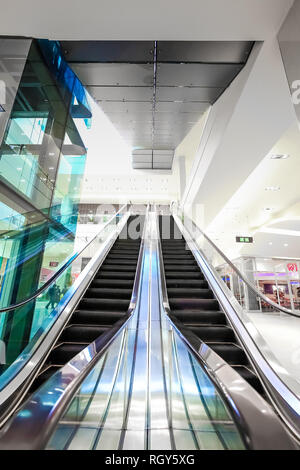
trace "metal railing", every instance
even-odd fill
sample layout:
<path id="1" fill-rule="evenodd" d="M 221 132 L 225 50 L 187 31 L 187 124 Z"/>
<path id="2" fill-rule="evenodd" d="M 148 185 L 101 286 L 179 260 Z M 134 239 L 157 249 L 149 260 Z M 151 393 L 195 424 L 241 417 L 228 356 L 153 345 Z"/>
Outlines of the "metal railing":
<path id="1" fill-rule="evenodd" d="M 205 275 L 208 282 L 227 317 L 237 336 L 243 346 L 252 365 L 258 376 L 261 380 L 266 393 L 274 407 L 298 441 L 300 441 L 300 387 L 299 383 L 280 363 L 270 348 L 256 329 L 248 320 L 247 316 L 239 302 L 207 258 L 203 250 L 199 248 L 196 239 L 179 217 L 172 212 L 175 222 L 195 257 L 197 263 L 202 271 Z M 278 309 L 283 313 L 299 318 L 300 317 L 272 302 L 274 308 Z M 243 280 L 247 281 L 247 285 L 254 288 L 255 293 L 262 295 L 243 275 Z M 203 232 L 193 222 L 189 221 L 191 225 L 196 226 L 197 232 L 204 236 Z M 217 253 L 223 257 L 225 256 L 217 246 Z M 235 271 L 240 271 L 226 258 Z M 210 243 L 210 239 L 206 235 L 205 239 Z M 215 244 L 210 245 L 215 249 Z"/>

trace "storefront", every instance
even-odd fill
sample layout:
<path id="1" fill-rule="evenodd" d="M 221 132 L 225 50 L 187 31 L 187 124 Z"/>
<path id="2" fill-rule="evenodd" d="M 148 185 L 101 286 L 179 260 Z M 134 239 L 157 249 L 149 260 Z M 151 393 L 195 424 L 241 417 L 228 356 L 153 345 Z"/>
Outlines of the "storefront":
<path id="1" fill-rule="evenodd" d="M 246 257 L 244 258 L 239 258 L 233 261 L 237 267 L 257 289 L 271 300 L 286 308 L 296 311 L 300 311 L 300 259 L 257 258 Z M 267 311 L 272 310 L 271 306 L 256 295 L 245 284 L 228 265 L 222 265 L 217 268 L 222 278 L 229 288 L 234 292 L 235 296 L 246 310 L 253 311 Z"/>

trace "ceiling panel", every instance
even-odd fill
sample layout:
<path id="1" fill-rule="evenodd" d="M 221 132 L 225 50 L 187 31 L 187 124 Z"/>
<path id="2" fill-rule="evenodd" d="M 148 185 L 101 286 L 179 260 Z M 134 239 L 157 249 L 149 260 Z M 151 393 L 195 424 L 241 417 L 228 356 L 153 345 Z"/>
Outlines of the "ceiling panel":
<path id="1" fill-rule="evenodd" d="M 153 86 L 153 64 L 112 64 L 92 63 L 76 64 L 76 63 L 71 65 L 75 72 L 83 83 L 87 86 Z"/>
<path id="2" fill-rule="evenodd" d="M 140 102 L 138 101 L 134 102 L 110 101 L 102 101 L 100 106 L 104 112 L 109 114 L 112 113 L 118 113 L 116 114 L 123 113 L 131 114 L 138 113 L 145 113 L 149 115 L 152 111 L 152 102 Z"/>
<path id="3" fill-rule="evenodd" d="M 183 102 L 177 101 L 173 102 L 167 101 L 169 102 L 157 102 L 156 104 L 155 111 L 158 113 L 174 113 L 178 114 L 179 113 L 198 113 L 200 118 L 200 115 L 204 113 L 209 105 L 209 103 L 193 102 Z"/>
<path id="4" fill-rule="evenodd" d="M 188 112 L 180 112 L 176 113 L 168 112 L 162 112 L 160 113 L 156 113 L 155 118 L 155 123 L 158 127 L 159 126 L 164 122 L 171 122 L 174 124 L 179 123 L 177 124 L 182 124 L 188 122 L 197 122 L 199 118 L 200 113 Z M 208 107 L 207 105 L 204 110 L 205 111 Z"/>
<path id="5" fill-rule="evenodd" d="M 153 95 L 153 87 L 132 87 L 128 86 L 126 87 L 116 86 L 112 87 L 107 86 L 87 87 L 92 97 L 97 101 L 152 101 Z"/>
<path id="6" fill-rule="evenodd" d="M 219 95 L 223 92 L 224 88 L 222 87 L 181 87 L 175 86 L 171 87 L 166 86 L 162 87 L 157 87 L 156 94 L 157 101 L 174 101 L 178 100 L 185 101 L 195 101 L 206 102 L 211 103 L 215 101 Z"/>
<path id="7" fill-rule="evenodd" d="M 218 98 L 239 72 L 247 60 L 253 44 L 251 41 L 203 42 L 187 41 L 183 42 L 173 41 L 141 42 L 111 41 L 97 42 L 89 41 L 87 43 L 63 44 L 67 51 L 66 56 L 72 63 L 72 67 L 107 116 L 127 143 L 133 148 L 165 150 L 174 150 L 205 112 Z M 156 156 L 153 160 L 155 165 L 172 165 L 173 158 Z M 142 165 L 149 165 L 143 156 Z M 137 166 L 137 161 L 133 158 L 133 163 Z M 154 54 L 155 44 L 157 55 Z"/>
<path id="8" fill-rule="evenodd" d="M 208 41 L 184 41 L 158 41 L 157 48 L 157 62 L 194 62 L 217 63 L 245 63 L 251 50 L 253 43 L 248 41 L 218 41 L 214 42 Z"/>
<path id="9" fill-rule="evenodd" d="M 134 123 L 140 123 L 138 122 L 148 123 L 152 123 L 152 111 L 151 113 L 147 113 L 147 112 L 139 114 L 140 113 L 127 113 L 126 116 L 124 112 L 111 112 L 113 113 L 109 113 L 109 117 L 112 123 L 123 122 L 128 122 L 130 121 Z M 102 103 L 99 105 L 102 110 Z"/>
<path id="10" fill-rule="evenodd" d="M 153 163 L 153 169 L 166 169 L 170 170 L 172 167 L 172 160 L 170 163 L 166 163 L 160 162 Z"/>
<path id="11" fill-rule="evenodd" d="M 182 63 L 184 64 L 158 64 L 157 79 L 157 85 L 160 86 L 164 85 L 167 86 L 199 86 L 207 87 L 211 86 L 216 87 L 227 87 L 235 75 L 241 70 L 242 66 L 234 64 L 188 64 Z"/>
<path id="12" fill-rule="evenodd" d="M 129 62 L 133 63 L 140 62 L 153 62 L 154 41 L 61 41 L 61 45 L 66 58 L 70 62 L 122 62 Z"/>
<path id="13" fill-rule="evenodd" d="M 132 165 L 134 169 L 152 169 L 152 162 L 146 163 L 134 163 L 133 161 Z"/>

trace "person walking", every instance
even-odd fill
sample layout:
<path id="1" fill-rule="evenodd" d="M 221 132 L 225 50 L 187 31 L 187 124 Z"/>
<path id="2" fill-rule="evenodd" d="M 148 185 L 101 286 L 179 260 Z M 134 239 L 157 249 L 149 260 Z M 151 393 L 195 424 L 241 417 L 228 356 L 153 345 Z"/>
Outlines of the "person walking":
<path id="1" fill-rule="evenodd" d="M 48 309 L 51 304 L 51 308 L 54 309 L 55 307 L 55 303 L 57 304 L 59 300 L 57 300 L 58 296 L 59 287 L 55 284 L 49 288 L 48 294 L 49 296 L 49 301 L 45 308 Z"/>

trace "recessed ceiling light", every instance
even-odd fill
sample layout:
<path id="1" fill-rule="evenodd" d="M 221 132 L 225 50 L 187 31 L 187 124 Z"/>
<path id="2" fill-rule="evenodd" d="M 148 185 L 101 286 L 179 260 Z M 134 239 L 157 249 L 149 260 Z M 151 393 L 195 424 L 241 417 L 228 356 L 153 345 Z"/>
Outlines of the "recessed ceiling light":
<path id="1" fill-rule="evenodd" d="M 280 189 L 280 187 L 278 186 L 268 186 L 270 187 L 265 187 L 265 191 L 279 191 Z"/>
<path id="2" fill-rule="evenodd" d="M 288 244 L 286 243 L 283 245 L 286 247 L 288 247 Z"/>
<path id="3" fill-rule="evenodd" d="M 270 242 L 269 241 L 269 245 L 272 245 L 274 243 Z"/>
<path id="4" fill-rule="evenodd" d="M 289 158 L 290 155 L 288 154 L 274 154 L 269 158 L 274 159 L 285 159 Z"/>

